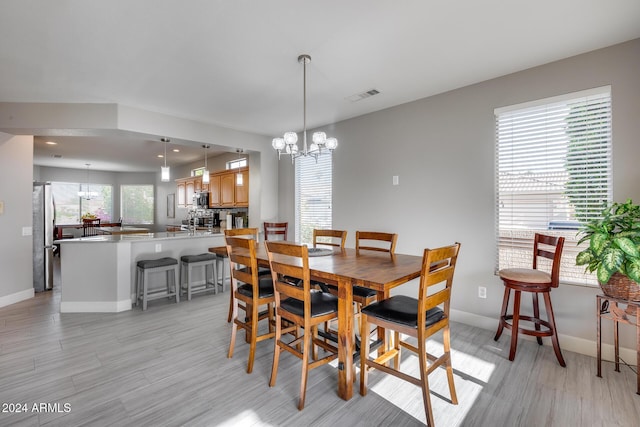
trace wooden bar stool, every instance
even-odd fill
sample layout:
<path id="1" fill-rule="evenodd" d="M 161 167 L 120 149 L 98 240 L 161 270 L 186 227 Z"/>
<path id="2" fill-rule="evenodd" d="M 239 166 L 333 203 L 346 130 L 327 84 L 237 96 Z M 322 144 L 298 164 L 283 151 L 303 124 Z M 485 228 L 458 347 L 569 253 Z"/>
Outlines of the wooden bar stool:
<path id="1" fill-rule="evenodd" d="M 497 342 L 505 327 L 511 331 L 511 342 L 509 360 L 514 361 L 517 345 L 517 338 L 519 333 L 536 337 L 538 344 L 542 346 L 542 337 L 551 337 L 554 350 L 559 363 L 562 367 L 566 366 L 560 349 L 550 296 L 551 288 L 557 288 L 559 284 L 560 259 L 564 243 L 564 237 L 549 236 L 536 233 L 534 240 L 533 269 L 513 268 L 500 270 L 499 275 L 505 284 L 505 290 L 498 330 L 494 338 Z M 520 314 L 521 292 L 531 292 L 533 301 L 533 316 L 525 316 Z M 552 259 L 551 274 L 537 269 L 537 257 Z M 548 320 L 542 320 L 539 313 L 538 294 L 543 294 Z M 515 290 L 513 314 L 507 314 L 508 304 L 511 290 Z M 534 329 L 523 328 L 520 324 L 522 320 L 534 323 Z M 554 248 L 553 252 L 539 247 L 540 243 Z"/>
<path id="2" fill-rule="evenodd" d="M 160 298 L 175 296 L 177 304 L 179 301 L 178 270 L 178 262 L 175 258 L 167 257 L 153 260 L 141 260 L 137 262 L 136 277 L 136 305 L 138 304 L 138 300 L 142 299 L 142 309 L 147 310 L 147 301 Z M 150 280 L 150 273 L 166 272 L 166 290 L 157 289 L 149 290 Z"/>
<path id="3" fill-rule="evenodd" d="M 217 276 L 216 255 L 212 253 L 203 253 L 196 255 L 185 255 L 181 257 L 180 274 L 181 272 L 181 287 L 186 291 L 188 300 L 191 300 L 192 294 L 204 292 L 212 290 L 217 294 L 217 286 L 222 286 L 217 281 Z M 192 275 L 194 268 L 202 268 L 204 277 L 203 281 L 194 281 Z"/>

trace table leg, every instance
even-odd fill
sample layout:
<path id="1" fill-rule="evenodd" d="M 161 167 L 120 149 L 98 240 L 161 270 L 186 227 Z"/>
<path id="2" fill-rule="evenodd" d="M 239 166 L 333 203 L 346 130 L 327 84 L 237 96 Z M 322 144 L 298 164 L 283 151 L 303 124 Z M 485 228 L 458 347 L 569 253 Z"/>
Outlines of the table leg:
<path id="1" fill-rule="evenodd" d="M 619 347 L 619 323 L 617 319 L 614 319 L 614 341 L 615 363 L 615 370 L 616 372 L 620 372 L 620 368 Z M 618 303 L 614 301 L 614 305 L 617 309 L 618 307 Z"/>
<path id="2" fill-rule="evenodd" d="M 602 322 L 601 313 L 602 308 L 601 303 L 602 305 L 601 297 L 597 295 L 597 307 L 596 305 L 597 314 L 596 312 L 597 318 L 597 377 L 602 377 L 601 372 L 601 360 L 602 362 L 601 353 L 601 326 Z"/>
<path id="3" fill-rule="evenodd" d="M 349 400 L 353 394 L 353 380 L 354 376 L 353 363 L 353 353 L 354 349 L 353 334 L 353 302 L 352 285 L 350 280 L 339 280 L 338 283 L 338 379 L 338 395 L 345 400 Z"/>
<path id="4" fill-rule="evenodd" d="M 636 365 L 637 375 L 637 394 L 640 395 L 640 304 L 636 304 L 636 318 L 637 340 L 636 346 L 637 352 L 637 361 Z"/>

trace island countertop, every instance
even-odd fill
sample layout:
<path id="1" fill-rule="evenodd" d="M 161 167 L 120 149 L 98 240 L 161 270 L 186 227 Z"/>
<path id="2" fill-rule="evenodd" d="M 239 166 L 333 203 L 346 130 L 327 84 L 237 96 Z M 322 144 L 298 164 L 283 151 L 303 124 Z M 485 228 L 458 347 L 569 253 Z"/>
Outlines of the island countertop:
<path id="1" fill-rule="evenodd" d="M 138 233 L 134 234 L 108 235 L 101 235 L 59 240 L 53 242 L 57 244 L 83 243 L 98 242 L 102 243 L 109 242 L 118 242 L 125 241 L 129 242 L 136 241 L 166 240 L 183 239 L 189 239 L 210 237 L 214 237 L 218 236 L 223 237 L 224 233 L 217 231 L 203 231 L 200 230 L 193 232 L 186 231 L 174 232 Z"/>

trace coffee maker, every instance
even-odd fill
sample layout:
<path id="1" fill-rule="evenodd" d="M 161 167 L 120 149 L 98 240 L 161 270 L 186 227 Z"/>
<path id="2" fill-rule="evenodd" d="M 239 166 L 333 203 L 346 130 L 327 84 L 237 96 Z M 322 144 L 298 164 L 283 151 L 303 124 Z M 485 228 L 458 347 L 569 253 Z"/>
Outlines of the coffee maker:
<path id="1" fill-rule="evenodd" d="M 218 211 L 217 211 L 213 213 L 213 226 L 215 227 L 219 227 L 220 225 L 220 215 Z"/>

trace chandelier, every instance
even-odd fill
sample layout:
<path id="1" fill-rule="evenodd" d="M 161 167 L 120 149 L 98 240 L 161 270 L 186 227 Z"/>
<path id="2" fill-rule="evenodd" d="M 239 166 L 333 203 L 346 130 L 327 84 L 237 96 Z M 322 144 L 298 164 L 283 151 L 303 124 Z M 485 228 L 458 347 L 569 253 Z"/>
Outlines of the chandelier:
<path id="1" fill-rule="evenodd" d="M 282 153 L 290 155 L 293 163 L 294 159 L 303 156 L 309 156 L 317 159 L 322 152 L 323 148 L 332 151 L 337 147 L 338 143 L 337 139 L 333 137 L 327 137 L 325 132 L 314 132 L 311 144 L 307 145 L 306 112 L 306 65 L 311 62 L 311 57 L 307 54 L 302 54 L 298 56 L 298 62 L 303 64 L 303 134 L 302 149 L 300 150 L 297 145 L 298 137 L 296 132 L 286 132 L 283 137 L 274 138 L 272 141 L 272 147 L 277 151 L 279 160 Z"/>

